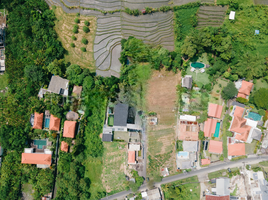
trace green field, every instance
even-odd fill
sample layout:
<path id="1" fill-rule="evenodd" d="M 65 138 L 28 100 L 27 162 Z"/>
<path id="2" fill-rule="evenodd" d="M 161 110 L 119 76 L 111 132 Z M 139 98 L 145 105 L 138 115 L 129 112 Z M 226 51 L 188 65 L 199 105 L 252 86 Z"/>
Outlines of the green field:
<path id="1" fill-rule="evenodd" d="M 240 3 L 238 4 L 241 5 L 250 5 L 254 4 L 253 1 L 254 0 L 237 0 L 236 2 Z M 222 4 L 228 4 L 229 2 L 229 0 L 217 0 L 217 4 L 221 5 Z"/>
<path id="2" fill-rule="evenodd" d="M 222 105 L 223 101 L 223 99 L 221 97 L 221 92 L 223 88 L 227 86 L 228 82 L 229 81 L 220 78 L 218 80 L 217 78 L 216 84 L 214 86 L 212 92 L 211 90 L 210 100 L 208 100 L 212 103 L 213 103 L 217 104 Z M 224 110 L 223 109 L 222 115 L 224 114 Z"/>
<path id="3" fill-rule="evenodd" d="M 193 176 L 193 177 L 188 178 L 173 182 L 168 184 L 162 185 L 161 186 L 162 190 L 164 194 L 165 199 L 168 199 L 181 200 L 183 195 L 183 200 L 199 200 L 200 198 L 200 184 L 197 176 Z M 174 190 L 174 186 L 176 188 L 178 188 L 178 190 Z M 180 188 L 181 186 L 181 191 L 179 190 Z"/>
<path id="4" fill-rule="evenodd" d="M 200 70 L 196 70 L 193 72 L 189 71 L 191 70 L 191 67 L 188 67 L 186 73 L 188 75 L 192 75 L 193 79 L 194 82 L 197 83 L 203 83 L 201 84 L 205 85 L 211 82 L 209 80 L 208 78 L 209 76 L 206 72 L 202 73 L 201 74 Z"/>
<path id="5" fill-rule="evenodd" d="M 252 143 L 248 144 L 247 142 L 245 145 L 246 154 L 254 154 L 254 150 L 257 143 L 257 141 L 255 140 L 253 140 Z"/>
<path id="6" fill-rule="evenodd" d="M 257 89 L 264 88 L 268 88 L 268 84 L 264 79 L 260 79 L 256 81 L 258 82 L 255 84 L 254 85 L 254 89 L 259 90 Z"/>

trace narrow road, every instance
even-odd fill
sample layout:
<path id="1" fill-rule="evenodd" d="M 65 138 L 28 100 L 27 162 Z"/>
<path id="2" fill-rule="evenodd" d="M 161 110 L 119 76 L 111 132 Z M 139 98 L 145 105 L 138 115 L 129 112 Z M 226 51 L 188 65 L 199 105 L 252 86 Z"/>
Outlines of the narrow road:
<path id="1" fill-rule="evenodd" d="M 147 143 L 146 128 L 147 121 L 146 118 L 142 120 L 142 139 L 143 155 L 143 171 L 142 175 L 146 181 L 147 173 L 146 174 L 147 167 L 146 165 L 147 161 Z"/>
<path id="2" fill-rule="evenodd" d="M 264 161 L 268 161 L 268 155 L 264 156 L 256 156 L 236 161 L 231 161 L 212 164 L 209 167 L 198 170 L 192 171 L 188 173 L 184 174 L 180 174 L 164 178 L 163 178 L 161 182 L 155 183 L 155 187 L 159 187 L 163 184 L 166 184 L 172 182 L 201 174 L 204 174 L 213 172 L 224 169 L 238 167 L 242 166 L 245 164 L 251 164 L 258 163 Z M 107 197 L 100 199 L 103 200 L 112 200 L 116 199 L 119 200 L 124 199 L 124 197 L 133 192 L 130 190 L 128 191 L 124 191 Z M 139 189 L 139 191 L 142 191 L 148 189 L 146 185 L 144 183 Z"/>
<path id="3" fill-rule="evenodd" d="M 59 140 L 60 135 L 58 133 L 57 136 L 56 146 L 55 157 L 55 163 L 54 178 L 52 192 L 52 200 L 56 195 L 56 189 L 55 189 L 56 187 L 55 182 L 56 184 L 57 170 L 57 166 L 58 156 Z"/>

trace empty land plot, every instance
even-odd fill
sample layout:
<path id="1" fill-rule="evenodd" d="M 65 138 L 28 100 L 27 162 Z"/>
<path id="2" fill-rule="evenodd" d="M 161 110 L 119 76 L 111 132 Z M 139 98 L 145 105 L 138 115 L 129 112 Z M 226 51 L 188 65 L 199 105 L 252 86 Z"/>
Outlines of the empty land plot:
<path id="1" fill-rule="evenodd" d="M 213 26 L 218 27 L 222 25 L 225 18 L 225 14 L 227 9 L 227 6 L 223 7 L 219 6 L 201 6 L 199 10 L 197 15 L 198 19 L 198 24 L 197 29 L 200 29 L 207 26 Z"/>
<path id="2" fill-rule="evenodd" d="M 102 178 L 101 178 L 103 186 L 106 190 L 106 192 L 117 191 L 122 191 L 126 188 L 124 183 L 125 179 L 125 174 L 127 170 L 127 144 L 125 143 L 121 143 L 117 142 L 109 143 L 107 142 L 102 144 L 104 144 L 103 166 L 102 174 Z"/>
<path id="3" fill-rule="evenodd" d="M 77 35 L 72 32 L 72 31 L 75 24 L 74 20 L 77 16 L 74 14 L 68 14 L 63 11 L 59 6 L 55 10 L 55 14 L 57 19 L 55 22 L 55 29 L 63 46 L 68 52 L 65 56 L 66 61 L 73 64 L 77 64 L 84 68 L 94 69 L 95 63 L 93 56 L 93 45 L 96 29 L 96 17 L 92 17 L 82 15 L 79 17 L 80 21 L 77 25 L 79 26 Z M 84 21 L 88 20 L 90 24 L 88 27 L 90 30 L 90 32 L 86 33 L 83 31 Z M 88 44 L 86 45 L 81 42 L 83 37 L 88 40 Z M 82 46 L 86 48 L 86 52 L 82 52 L 81 50 Z M 74 48 L 69 45 L 73 42 L 75 46 Z M 72 38 L 73 34 L 76 38 L 74 41 Z"/>
<path id="4" fill-rule="evenodd" d="M 177 95 L 176 87 L 179 83 L 180 79 L 180 74 L 176 74 L 162 70 L 163 71 L 155 71 L 152 75 L 151 79 L 148 82 L 148 86 L 146 98 L 147 106 L 147 111 L 151 111 L 156 112 L 158 117 L 159 123 L 156 127 L 148 127 L 148 156 L 150 157 L 148 163 L 148 172 L 151 173 L 160 172 L 160 167 L 168 167 L 171 174 L 175 173 L 176 169 L 175 162 L 175 132 L 174 127 L 176 123 L 175 108 L 176 107 Z"/>
<path id="5" fill-rule="evenodd" d="M 222 98 L 221 97 L 221 93 L 223 88 L 227 86 L 228 83 L 229 82 L 223 79 L 218 79 L 216 84 L 214 86 L 212 92 L 211 90 L 210 100 L 209 102 L 217 104 L 222 105 L 223 101 L 224 102 Z"/>

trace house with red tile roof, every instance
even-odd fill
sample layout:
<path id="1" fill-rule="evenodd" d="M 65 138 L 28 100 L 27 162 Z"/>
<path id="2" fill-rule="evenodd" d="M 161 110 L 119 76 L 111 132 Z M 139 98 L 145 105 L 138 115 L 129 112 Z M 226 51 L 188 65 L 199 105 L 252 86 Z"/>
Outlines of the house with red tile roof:
<path id="1" fill-rule="evenodd" d="M 47 154 L 43 153 L 44 154 L 36 153 L 22 153 L 21 163 L 24 164 L 36 164 L 49 165 L 50 167 L 52 159 L 52 158 L 51 154 Z"/>
<path id="2" fill-rule="evenodd" d="M 223 196 L 213 195 L 206 195 L 206 200 L 230 200 L 230 196 L 228 195 Z"/>
<path id="3" fill-rule="evenodd" d="M 247 124 L 247 119 L 236 116 L 234 116 L 232 122 L 231 121 L 230 131 L 237 133 L 235 137 L 235 139 L 240 140 L 246 142 L 247 140 L 252 127 L 248 125 Z"/>
<path id="4" fill-rule="evenodd" d="M 207 165 L 211 163 L 210 159 L 201 159 L 201 165 Z"/>
<path id="5" fill-rule="evenodd" d="M 75 137 L 76 123 L 78 122 L 74 121 L 65 121 L 64 124 L 63 137 L 73 138 Z"/>
<path id="6" fill-rule="evenodd" d="M 220 141 L 210 140 L 209 145 L 209 150 L 208 148 L 209 153 L 222 154 L 223 150 L 222 142 Z"/>
<path id="7" fill-rule="evenodd" d="M 60 127 L 60 119 L 52 115 L 51 114 L 50 119 L 49 130 L 59 131 Z"/>
<path id="8" fill-rule="evenodd" d="M 209 105 L 208 112 L 208 116 L 211 117 L 220 119 L 221 117 L 223 106 L 211 103 Z"/>
<path id="9" fill-rule="evenodd" d="M 245 109 L 241 107 L 237 106 L 234 107 L 234 112 L 233 116 L 242 117 L 243 117 L 243 116 Z"/>
<path id="10" fill-rule="evenodd" d="M 209 118 L 205 121 L 204 126 L 204 136 L 207 137 L 212 137 L 212 136 L 215 132 L 217 121 L 218 120 L 214 119 Z"/>
<path id="11" fill-rule="evenodd" d="M 128 151 L 128 164 L 136 164 L 136 152 L 134 151 Z"/>
<path id="12" fill-rule="evenodd" d="M 240 88 L 238 92 L 238 93 L 237 97 L 241 97 L 247 99 L 250 94 L 250 91 L 251 93 L 253 87 L 253 83 L 248 82 L 243 80 Z"/>
<path id="13" fill-rule="evenodd" d="M 179 125 L 180 123 L 179 130 L 179 140 L 193 141 L 197 141 L 198 139 L 198 135 L 199 129 L 198 122 L 196 122 L 196 118 L 195 116 L 185 115 L 184 116 L 180 116 L 180 120 Z"/>
<path id="14" fill-rule="evenodd" d="M 228 156 L 239 156 L 246 155 L 245 150 L 245 143 L 237 143 L 233 144 L 229 144 L 228 147 Z"/>
<path id="15" fill-rule="evenodd" d="M 33 129 L 42 129 L 43 127 L 43 118 L 44 114 L 42 113 L 38 114 L 40 113 L 35 112 L 34 115 L 34 120 Z"/>
<path id="16" fill-rule="evenodd" d="M 62 141 L 61 144 L 61 151 L 68 152 L 68 147 L 69 147 L 67 143 L 64 141 Z"/>

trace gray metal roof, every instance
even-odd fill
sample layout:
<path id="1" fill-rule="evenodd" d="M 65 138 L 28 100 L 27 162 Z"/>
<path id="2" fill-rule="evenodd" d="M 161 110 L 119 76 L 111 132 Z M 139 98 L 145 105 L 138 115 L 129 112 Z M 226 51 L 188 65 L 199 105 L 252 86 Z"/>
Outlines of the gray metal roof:
<path id="1" fill-rule="evenodd" d="M 192 87 L 192 76 L 190 75 L 186 75 L 182 80 L 182 87 L 187 87 L 185 88 L 191 89 Z"/>
<path id="2" fill-rule="evenodd" d="M 230 189 L 229 191 L 230 183 L 230 179 L 225 177 L 224 178 L 220 178 L 216 180 L 216 194 L 218 195 L 222 195 L 222 196 L 226 195 L 230 195 Z"/>
<path id="3" fill-rule="evenodd" d="M 260 130 L 256 129 L 254 129 L 252 133 L 252 138 L 259 141 L 261 139 L 262 133 Z"/>
<path id="4" fill-rule="evenodd" d="M 234 105 L 244 108 L 245 106 L 245 105 L 235 101 L 233 101 L 232 103 L 233 107 Z"/>
<path id="5" fill-rule="evenodd" d="M 183 141 L 183 149 L 184 151 L 193 152 L 198 151 L 198 141 Z"/>
<path id="6" fill-rule="evenodd" d="M 150 200 L 161 200 L 161 196 L 158 188 L 157 188 L 147 191 L 147 199 Z"/>
<path id="7" fill-rule="evenodd" d="M 68 92 L 69 80 L 61 78 L 62 77 L 57 76 L 53 76 L 52 75 L 51 80 L 48 87 L 48 91 L 58 94 L 60 94 L 62 88 L 62 90 L 67 90 Z M 65 92 L 64 95 L 66 95 L 65 93 L 67 92 Z"/>
<path id="8" fill-rule="evenodd" d="M 125 104 L 119 103 L 115 106 L 114 113 L 114 126 L 127 126 L 128 109 L 129 108 L 128 104 Z"/>
<path id="9" fill-rule="evenodd" d="M 113 135 L 109 133 L 103 133 L 102 137 L 102 141 L 105 142 L 112 142 L 113 139 L 112 138 Z"/>

